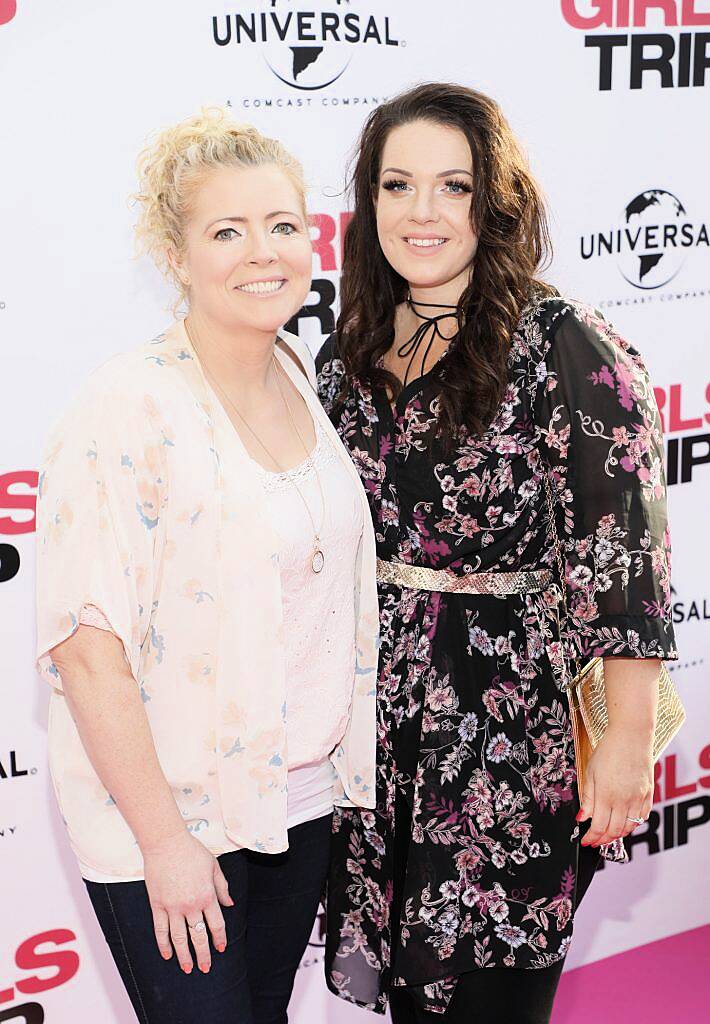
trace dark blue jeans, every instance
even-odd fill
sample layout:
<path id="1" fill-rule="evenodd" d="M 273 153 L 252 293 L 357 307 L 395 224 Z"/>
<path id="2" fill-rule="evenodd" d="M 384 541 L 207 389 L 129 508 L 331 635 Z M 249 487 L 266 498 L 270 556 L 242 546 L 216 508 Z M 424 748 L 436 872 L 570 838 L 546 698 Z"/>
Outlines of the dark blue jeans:
<path id="1" fill-rule="evenodd" d="M 297 968 L 307 945 L 325 883 L 330 850 L 331 815 L 289 829 L 289 851 L 274 856 L 241 850 L 218 857 L 235 906 L 222 908 L 227 931 L 227 949 L 221 954 L 212 949 L 212 967 L 207 975 L 195 968 L 188 976 L 180 969 L 176 956 L 165 962 L 158 951 L 147 893 L 143 882 L 85 883 L 95 911 L 140 1024 L 284 1024 Z"/>

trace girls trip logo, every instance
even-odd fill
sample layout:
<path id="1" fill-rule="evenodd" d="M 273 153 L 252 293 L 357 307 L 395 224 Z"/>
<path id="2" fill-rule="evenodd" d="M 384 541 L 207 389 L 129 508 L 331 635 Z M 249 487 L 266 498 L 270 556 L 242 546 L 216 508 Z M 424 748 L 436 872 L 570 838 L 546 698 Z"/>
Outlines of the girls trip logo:
<path id="1" fill-rule="evenodd" d="M 14 537 L 21 534 L 34 533 L 36 526 L 36 495 L 38 483 L 38 472 L 34 470 L 21 470 L 0 474 L 0 536 Z M 0 543 L 0 583 L 14 579 L 19 573 L 21 560 L 18 548 L 13 543 Z"/>
<path id="2" fill-rule="evenodd" d="M 43 1024 L 45 1017 L 44 1007 L 34 999 L 17 1004 L 16 1000 L 28 996 L 33 997 L 63 985 L 75 977 L 80 967 L 80 957 L 75 950 L 67 947 L 77 941 L 74 932 L 64 927 L 43 932 L 29 937 L 17 947 L 14 958 L 15 966 L 23 975 L 11 984 L 0 987 L 0 1022 L 16 1022 L 24 1024 Z M 2 1006 L 6 1003 L 16 1003 L 8 1009 Z"/>
<path id="3" fill-rule="evenodd" d="M 651 812 L 645 827 L 634 832 L 627 840 L 631 859 L 636 847 L 644 849 L 648 855 L 653 855 L 688 844 L 692 830 L 702 827 L 710 821 L 710 746 L 706 745 L 698 752 L 696 768 L 686 768 L 686 775 L 682 773 L 677 754 L 670 754 L 663 758 L 654 767 L 654 808 Z"/>
<path id="4" fill-rule="evenodd" d="M 602 92 L 618 88 L 642 89 L 646 87 L 676 88 L 705 87 L 710 67 L 710 31 L 695 31 L 703 27 L 710 27 L 710 14 L 704 0 L 561 0 L 561 15 L 572 28 L 589 32 L 584 39 L 585 47 L 597 52 L 598 88 Z M 598 33 L 598 29 L 641 29 L 645 31 Z M 666 30 L 669 29 L 688 29 L 677 34 Z M 659 28 L 667 31 L 653 31 Z"/>
<path id="5" fill-rule="evenodd" d="M 0 25 L 6 24 L 14 18 L 17 12 L 17 5 L 16 0 L 0 0 Z"/>
<path id="6" fill-rule="evenodd" d="M 305 320 L 316 320 L 317 332 L 324 337 L 334 332 L 337 294 L 336 285 L 337 275 L 342 265 L 344 236 L 353 213 L 349 211 L 342 211 L 336 214 L 318 213 L 309 216 L 314 259 L 313 279 L 310 293 L 304 306 L 285 326 L 288 331 L 299 335 L 301 322 Z M 323 277 L 324 272 L 334 276 Z"/>
<path id="7" fill-rule="evenodd" d="M 710 382 L 705 387 L 705 405 L 696 399 L 693 403 L 682 383 L 674 383 L 667 386 L 653 388 L 660 415 L 666 443 L 666 481 L 668 486 L 691 483 L 699 467 L 710 464 L 710 432 L 706 429 L 710 421 Z"/>

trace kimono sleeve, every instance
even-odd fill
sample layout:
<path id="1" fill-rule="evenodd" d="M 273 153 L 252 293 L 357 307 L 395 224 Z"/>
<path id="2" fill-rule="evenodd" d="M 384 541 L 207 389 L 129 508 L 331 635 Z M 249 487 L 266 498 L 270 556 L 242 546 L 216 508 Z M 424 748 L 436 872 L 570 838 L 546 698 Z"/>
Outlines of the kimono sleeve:
<path id="1" fill-rule="evenodd" d="M 335 333 L 326 339 L 316 356 L 315 361 L 317 389 L 321 403 L 331 419 L 340 394 L 345 374 L 345 367 L 338 354 L 337 347 L 337 337 Z"/>
<path id="2" fill-rule="evenodd" d="M 594 310 L 576 306 L 559 320 L 543 363 L 538 366 L 535 416 L 543 457 L 548 464 L 558 512 L 557 525 L 564 557 L 568 606 L 575 643 L 581 655 L 676 658 L 670 591 L 670 539 L 667 521 L 662 428 L 648 374 L 639 354 Z"/>
<path id="3" fill-rule="evenodd" d="M 103 621 L 121 641 L 132 674 L 138 677 L 141 648 L 149 628 L 160 564 L 167 492 L 165 441 L 154 421 L 152 400 L 148 397 L 136 409 L 110 395 L 85 393 L 75 404 L 51 437 L 40 473 L 37 518 L 37 669 L 55 688 L 61 688 L 58 673 L 50 657 L 53 648 L 74 633 L 81 621 Z"/>

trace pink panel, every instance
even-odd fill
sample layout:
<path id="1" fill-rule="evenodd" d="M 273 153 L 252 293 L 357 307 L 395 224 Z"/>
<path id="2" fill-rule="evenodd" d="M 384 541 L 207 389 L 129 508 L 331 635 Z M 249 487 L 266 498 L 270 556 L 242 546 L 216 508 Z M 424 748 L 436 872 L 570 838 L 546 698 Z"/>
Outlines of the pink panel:
<path id="1" fill-rule="evenodd" d="M 631 1024 L 638 1021 L 644 1024 L 704 1024 L 710 1017 L 710 925 L 658 941 L 568 972 L 563 975 L 551 1024 Z"/>

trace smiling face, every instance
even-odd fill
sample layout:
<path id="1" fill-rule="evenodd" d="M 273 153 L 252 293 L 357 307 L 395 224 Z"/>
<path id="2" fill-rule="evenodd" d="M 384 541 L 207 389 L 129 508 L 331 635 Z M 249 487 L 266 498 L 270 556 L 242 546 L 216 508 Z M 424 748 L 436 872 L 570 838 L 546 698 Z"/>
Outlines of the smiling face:
<path id="1" fill-rule="evenodd" d="M 207 172 L 196 188 L 184 232 L 184 251 L 181 257 L 170 256 L 176 272 L 187 285 L 191 310 L 226 329 L 248 328 L 272 334 L 282 326 L 303 306 L 311 285 L 312 249 L 301 193 L 287 174 L 274 164 L 252 167 L 223 167 Z"/>
<path id="2" fill-rule="evenodd" d="M 396 127 L 388 135 L 383 150 L 375 200 L 378 236 L 384 255 L 396 272 L 408 282 L 414 294 L 426 288 L 430 300 L 455 303 L 468 282 L 477 245 L 477 236 L 471 222 L 471 205 L 474 181 L 471 150 L 464 134 L 458 129 L 423 120 L 419 120 Z"/>

